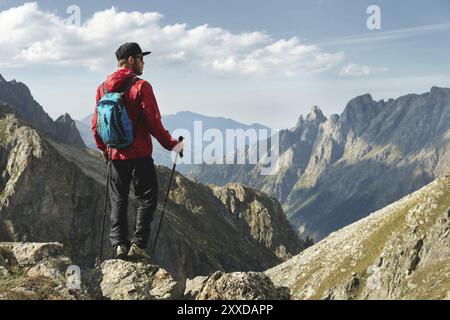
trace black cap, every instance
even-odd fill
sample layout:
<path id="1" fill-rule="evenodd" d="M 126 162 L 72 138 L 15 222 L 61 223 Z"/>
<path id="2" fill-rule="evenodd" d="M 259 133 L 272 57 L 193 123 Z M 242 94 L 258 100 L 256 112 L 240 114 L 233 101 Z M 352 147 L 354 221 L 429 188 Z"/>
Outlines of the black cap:
<path id="1" fill-rule="evenodd" d="M 149 54 L 152 52 L 142 52 L 142 50 L 138 44 L 133 42 L 129 43 L 125 43 L 120 46 L 116 51 L 115 54 L 117 58 L 117 60 L 126 59 L 127 59 L 131 56 L 143 55 L 144 56 Z"/>

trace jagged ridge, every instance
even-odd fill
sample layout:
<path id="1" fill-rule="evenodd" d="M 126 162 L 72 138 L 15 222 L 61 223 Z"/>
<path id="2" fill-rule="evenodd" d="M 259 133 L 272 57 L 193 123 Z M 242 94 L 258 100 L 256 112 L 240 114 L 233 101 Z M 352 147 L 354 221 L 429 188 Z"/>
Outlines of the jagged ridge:
<path id="1" fill-rule="evenodd" d="M 189 175 L 202 182 L 223 185 L 230 182 L 243 183 L 261 190 L 276 197 L 282 204 L 290 221 L 302 235 L 308 235 L 318 240 L 332 232 L 364 217 L 373 212 L 432 181 L 436 176 L 449 168 L 450 160 L 450 89 L 433 87 L 430 92 L 420 95 L 406 95 L 395 100 L 383 101 L 374 101 L 369 94 L 357 97 L 349 102 L 341 115 L 332 115 L 327 119 L 317 107 L 313 108 L 305 119 L 300 117 L 296 128 L 280 131 L 280 157 L 273 176 L 260 176 L 260 165 L 209 166 L 205 165 L 194 168 Z"/>
<path id="2" fill-rule="evenodd" d="M 78 131 L 74 122 L 67 113 L 54 121 L 49 117 L 40 104 L 35 101 L 28 87 L 24 84 L 15 80 L 7 82 L 0 74 L 0 101 L 11 106 L 20 114 L 23 119 L 42 132 L 45 132 L 50 134 L 57 139 L 69 144 L 82 148 L 86 147 Z"/>

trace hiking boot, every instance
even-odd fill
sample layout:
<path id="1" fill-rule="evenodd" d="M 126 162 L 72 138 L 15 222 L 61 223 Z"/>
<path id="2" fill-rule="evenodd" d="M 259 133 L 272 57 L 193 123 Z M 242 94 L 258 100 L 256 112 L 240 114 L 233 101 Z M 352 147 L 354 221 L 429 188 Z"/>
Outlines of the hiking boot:
<path id="1" fill-rule="evenodd" d="M 140 259 L 141 260 L 145 260 L 143 261 L 149 262 L 151 261 L 151 257 L 150 256 L 145 250 L 145 249 L 140 248 L 138 245 L 134 244 L 132 244 L 128 253 L 128 257 L 131 259 L 136 260 Z"/>
<path id="2" fill-rule="evenodd" d="M 122 244 L 120 244 L 116 246 L 115 249 L 116 258 L 119 259 L 125 259 L 127 256 L 128 250 L 126 246 Z"/>

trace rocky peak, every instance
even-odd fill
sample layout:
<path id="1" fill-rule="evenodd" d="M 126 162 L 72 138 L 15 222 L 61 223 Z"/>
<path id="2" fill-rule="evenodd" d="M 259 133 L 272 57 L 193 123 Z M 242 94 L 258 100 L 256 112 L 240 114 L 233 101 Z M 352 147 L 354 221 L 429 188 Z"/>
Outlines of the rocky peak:
<path id="1" fill-rule="evenodd" d="M 450 89 L 448 88 L 443 88 L 435 86 L 433 86 L 430 91 L 430 97 L 433 101 L 434 100 L 440 97 L 450 96 Z"/>
<path id="2" fill-rule="evenodd" d="M 305 243 L 300 240 L 294 230 L 289 223 L 278 201 L 274 198 L 268 196 L 262 192 L 246 186 L 234 183 L 230 183 L 222 187 L 210 186 L 216 196 L 227 208 L 231 217 L 231 221 L 238 226 L 243 234 L 249 234 L 251 238 L 256 244 L 264 246 L 275 254 L 279 259 L 286 260 L 305 248 Z"/>
<path id="3" fill-rule="evenodd" d="M 449 92 L 450 90 L 449 88 L 438 87 L 436 86 L 432 86 L 431 91 L 430 89 L 430 93 L 433 93 L 431 94 L 444 91 L 446 92 Z"/>
<path id="4" fill-rule="evenodd" d="M 73 119 L 71 117 L 68 113 L 64 113 L 66 114 L 60 116 L 56 121 L 55 119 L 55 122 L 64 123 L 70 124 L 70 126 L 73 122 Z"/>
<path id="5" fill-rule="evenodd" d="M 310 111 L 307 115 L 305 120 L 308 122 L 312 122 L 321 123 L 325 122 L 327 119 L 322 112 L 318 106 L 313 106 L 310 110 Z"/>
<path id="6" fill-rule="evenodd" d="M 305 121 L 303 115 L 299 115 L 301 116 L 299 117 L 296 125 L 296 128 L 298 128 L 302 126 L 303 126 L 303 125 Z"/>
<path id="7" fill-rule="evenodd" d="M 62 115 L 54 122 L 57 136 L 60 140 L 70 144 L 82 148 L 86 147 L 78 130 L 75 122 L 68 113 L 64 113 L 66 114 Z"/>
<path id="8" fill-rule="evenodd" d="M 346 116 L 347 118 L 354 115 L 354 114 L 364 112 L 368 110 L 368 106 L 372 106 L 375 102 L 370 94 L 366 94 L 354 98 L 349 101 L 346 106 L 343 113 L 342 112 L 342 116 Z"/>
<path id="9" fill-rule="evenodd" d="M 299 117 L 295 128 L 297 129 L 300 128 L 304 128 L 305 125 L 313 124 L 317 126 L 326 121 L 327 119 L 322 112 L 318 106 L 313 106 L 305 117 L 302 115 Z"/>
<path id="10" fill-rule="evenodd" d="M 22 118 L 29 122 L 32 126 L 40 131 L 48 133 L 68 144 L 72 144 L 81 148 L 85 148 L 85 145 L 75 125 L 72 126 L 72 121 L 62 122 L 57 122 L 53 121 L 40 104 L 35 101 L 28 87 L 24 84 L 15 80 L 7 81 L 0 75 L 0 101 L 9 105 L 19 112 Z"/>
<path id="11" fill-rule="evenodd" d="M 340 117 L 345 124 L 346 124 L 348 128 L 352 128 L 355 132 L 356 135 L 360 135 L 369 125 L 372 120 L 378 115 L 384 103 L 383 101 L 378 102 L 374 101 L 370 94 L 366 94 L 357 97 L 349 101 Z"/>

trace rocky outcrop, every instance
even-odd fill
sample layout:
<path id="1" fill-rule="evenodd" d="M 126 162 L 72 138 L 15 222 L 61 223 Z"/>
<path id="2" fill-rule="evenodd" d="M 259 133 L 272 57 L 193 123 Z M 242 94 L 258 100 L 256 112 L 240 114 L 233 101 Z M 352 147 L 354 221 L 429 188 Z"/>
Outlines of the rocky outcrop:
<path id="1" fill-rule="evenodd" d="M 295 232 L 289 223 L 278 201 L 255 189 L 242 185 L 230 183 L 223 187 L 209 186 L 213 191 L 215 196 L 226 206 L 231 217 L 231 221 L 240 229 L 242 234 L 248 234 L 258 244 L 264 246 L 269 249 L 282 260 L 286 260 L 295 255 L 305 248 L 305 243 L 298 239 Z"/>
<path id="2" fill-rule="evenodd" d="M 62 244 L 58 243 L 20 243 L 16 242 L 6 243 L 0 242 L 0 267 L 5 271 L 0 277 L 0 299 L 85 299 L 141 300 L 150 300 L 159 299 L 163 300 L 183 298 L 184 284 L 174 281 L 166 271 L 158 266 L 135 262 L 131 262 L 120 260 L 106 260 L 98 268 L 81 270 L 78 266 L 73 265 L 70 259 L 65 254 Z"/>
<path id="3" fill-rule="evenodd" d="M 99 253 L 106 175 L 106 168 L 98 153 L 87 151 L 56 141 L 25 124 L 13 109 L 0 105 L 0 241 L 20 241 L 59 242 L 63 243 L 71 260 L 84 268 L 92 267 Z M 286 232 L 282 223 L 276 223 L 271 226 L 274 247 L 269 248 L 260 244 L 233 221 L 228 209 L 214 194 L 210 188 L 194 182 L 176 173 L 174 179 L 154 259 L 155 263 L 166 270 L 176 279 L 181 281 L 199 275 L 207 275 L 218 270 L 227 272 L 240 271 L 262 271 L 282 261 L 276 250 L 282 247 L 287 248 L 286 254 L 295 254 L 295 250 L 290 251 L 298 241 L 297 235 L 277 236 L 278 232 Z M 266 220 L 280 221 L 281 213 L 274 210 L 278 205 L 260 193 L 258 202 L 272 204 L 265 207 L 259 206 Z M 158 166 L 159 199 L 164 199 L 170 175 L 170 169 Z M 148 251 L 152 250 L 155 235 L 161 212 L 160 207 L 155 214 Z M 129 219 L 130 225 L 134 220 L 135 200 L 131 191 L 129 205 Z M 103 239 L 105 258 L 112 257 L 112 249 L 106 235 Z M 109 229 L 109 219 L 106 219 L 105 236 Z"/>
<path id="4" fill-rule="evenodd" d="M 275 287 L 269 278 L 264 273 L 250 272 L 246 273 L 242 272 L 228 273 L 218 272 L 206 277 L 199 277 L 188 281 L 188 287 L 184 293 L 185 283 L 173 279 L 167 271 L 158 266 L 145 263 L 120 260 L 106 260 L 101 265 L 91 269 L 81 269 L 77 266 L 71 264 L 71 260 L 65 255 L 63 246 L 59 243 L 0 243 L 0 300 L 7 299 L 24 299 L 28 300 L 47 299 L 61 299 L 65 300 L 84 299 L 119 300 L 162 300 L 185 299 L 231 299 L 236 300 L 289 299 L 289 292 L 287 288 Z"/>
<path id="5" fill-rule="evenodd" d="M 138 262 L 132 262 L 120 260 L 107 260 L 102 263 L 98 273 L 101 275 L 99 279 L 102 296 L 108 299 L 117 300 L 163 300 L 182 299 L 184 288 L 181 283 L 175 282 L 168 272 L 156 266 Z"/>
<path id="6" fill-rule="evenodd" d="M 85 145 L 77 129 L 74 121 L 67 114 L 62 116 L 55 121 L 52 120 L 39 103 L 35 101 L 28 87 L 24 84 L 15 80 L 7 81 L 0 75 L 0 103 L 4 103 L 10 105 L 17 111 L 20 116 L 38 130 L 52 135 L 55 139 L 59 139 L 61 141 L 81 148 L 85 148 Z"/>
<path id="7" fill-rule="evenodd" d="M 307 249 L 292 259 L 265 272 L 277 286 L 288 286 L 294 299 L 448 299 L 450 292 L 450 174 L 440 177 L 435 181 L 419 190 L 353 224 L 333 233 L 319 243 Z"/>
<path id="8" fill-rule="evenodd" d="M 67 287 L 67 283 L 66 272 L 71 263 L 70 259 L 66 256 L 62 245 L 58 243 L 4 243 L 0 242 L 0 300 L 9 299 L 23 299 L 27 300 L 46 299 L 61 299 L 68 300 L 89 298 L 85 292 L 79 291 L 75 293 Z"/>
<path id="9" fill-rule="evenodd" d="M 263 273 L 250 272 L 246 273 L 240 272 L 229 273 L 217 272 L 208 277 L 198 277 L 187 281 L 185 295 L 186 299 L 203 300 L 288 300 L 290 297 L 288 288 L 283 287 L 275 287 L 271 280 Z"/>
<path id="10" fill-rule="evenodd" d="M 450 168 L 450 89 L 433 87 L 430 92 L 420 95 L 413 94 L 387 101 L 376 101 L 368 94 L 351 100 L 341 115 L 331 115 L 327 120 L 316 106 L 305 119 L 301 115 L 295 128 L 279 131 L 280 156 L 272 175 L 261 176 L 261 165 L 205 165 L 194 168 L 188 175 L 204 183 L 211 183 L 221 186 L 231 182 L 241 183 L 263 191 L 275 197 L 281 202 L 289 220 L 303 237 L 312 236 L 316 241 L 341 228 L 352 223 L 422 187 Z"/>

